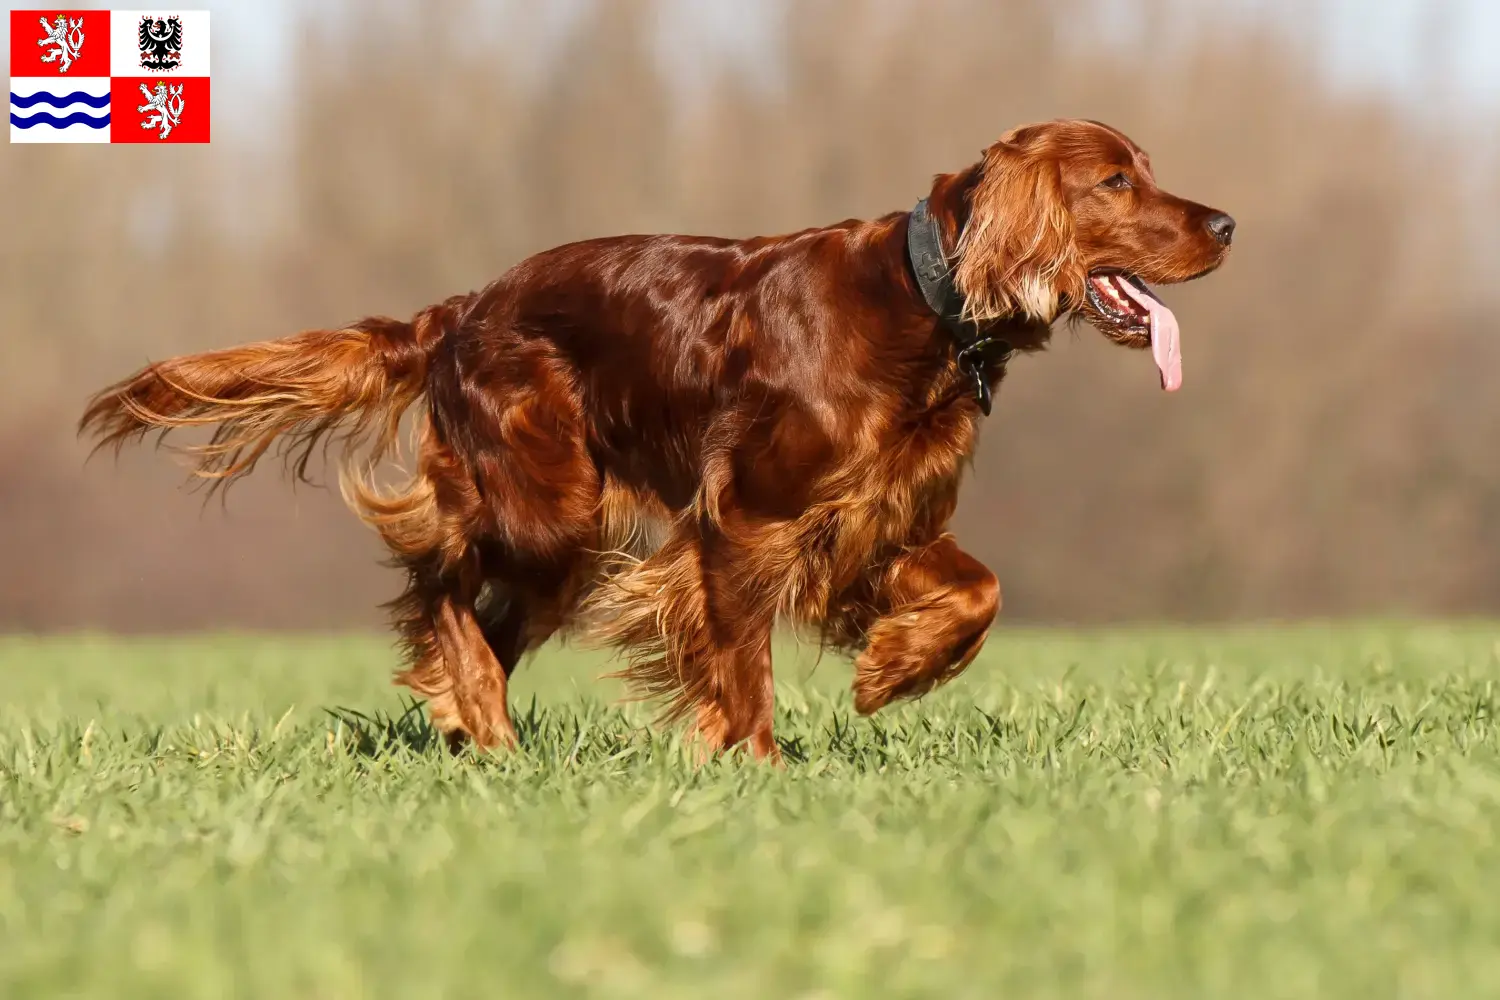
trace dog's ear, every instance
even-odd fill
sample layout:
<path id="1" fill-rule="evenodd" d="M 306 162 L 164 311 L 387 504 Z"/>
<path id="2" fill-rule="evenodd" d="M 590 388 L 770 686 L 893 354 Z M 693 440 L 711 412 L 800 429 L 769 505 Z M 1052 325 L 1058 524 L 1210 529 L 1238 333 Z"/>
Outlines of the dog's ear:
<path id="1" fill-rule="evenodd" d="M 984 152 L 980 179 L 971 191 L 968 220 L 956 249 L 955 285 L 965 298 L 965 317 L 978 322 L 1018 316 L 1049 322 L 1056 318 L 1060 294 L 1077 292 L 1081 282 L 1071 216 L 1062 194 L 1060 173 L 1056 160 L 1041 148 L 1031 129 L 1011 131 Z"/>

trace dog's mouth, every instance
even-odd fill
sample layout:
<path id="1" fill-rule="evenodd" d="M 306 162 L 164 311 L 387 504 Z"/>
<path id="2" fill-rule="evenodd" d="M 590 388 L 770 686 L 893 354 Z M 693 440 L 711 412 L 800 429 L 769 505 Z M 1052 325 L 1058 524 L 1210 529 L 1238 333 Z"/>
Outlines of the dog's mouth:
<path id="1" fill-rule="evenodd" d="M 1167 391 L 1176 391 L 1182 385 L 1182 371 L 1179 327 L 1174 313 L 1135 275 L 1112 269 L 1100 269 L 1089 273 L 1087 277 L 1084 313 L 1091 322 L 1113 341 L 1134 348 L 1150 347 L 1160 373 L 1162 386 Z"/>

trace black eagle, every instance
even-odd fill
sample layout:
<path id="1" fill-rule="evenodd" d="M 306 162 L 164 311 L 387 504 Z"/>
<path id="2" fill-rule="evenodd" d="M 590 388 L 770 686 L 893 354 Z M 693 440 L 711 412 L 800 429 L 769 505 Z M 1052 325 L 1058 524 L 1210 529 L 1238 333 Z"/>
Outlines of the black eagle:
<path id="1" fill-rule="evenodd" d="M 165 18 L 154 18 L 148 15 L 141 18 L 138 30 L 138 36 L 142 67 L 158 71 L 172 70 L 180 67 L 183 30 L 180 18 L 176 15 Z"/>

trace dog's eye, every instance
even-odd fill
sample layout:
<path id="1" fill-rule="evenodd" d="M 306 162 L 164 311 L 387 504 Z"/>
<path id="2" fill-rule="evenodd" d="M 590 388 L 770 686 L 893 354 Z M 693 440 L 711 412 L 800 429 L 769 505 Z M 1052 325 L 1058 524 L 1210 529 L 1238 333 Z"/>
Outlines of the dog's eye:
<path id="1" fill-rule="evenodd" d="M 1101 186 L 1115 190 L 1121 190 L 1129 188 L 1132 186 L 1130 181 L 1123 172 L 1119 172 L 1101 182 Z"/>

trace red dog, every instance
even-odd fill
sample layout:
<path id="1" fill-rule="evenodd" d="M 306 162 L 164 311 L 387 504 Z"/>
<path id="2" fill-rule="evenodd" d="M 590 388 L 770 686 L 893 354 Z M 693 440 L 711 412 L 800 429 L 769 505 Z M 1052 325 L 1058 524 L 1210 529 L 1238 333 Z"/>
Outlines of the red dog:
<path id="1" fill-rule="evenodd" d="M 825 645 L 858 652 L 854 703 L 862 714 L 928 690 L 961 672 L 978 653 L 1001 603 L 997 578 L 946 533 L 965 462 L 1010 352 L 1040 350 L 1059 316 L 1084 316 L 1116 343 L 1153 350 L 1167 390 L 1181 383 L 1176 319 L 1142 283 L 1182 282 L 1214 270 L 1227 256 L 1234 220 L 1158 188 L 1147 155 L 1116 129 L 1072 119 L 1014 129 L 965 170 L 940 176 L 914 210 L 766 239 L 628 235 L 570 244 L 529 257 L 479 293 L 455 296 L 404 321 L 372 317 L 348 327 L 156 363 L 93 398 L 80 428 L 117 447 L 152 430 L 217 424 L 210 443 L 194 447 L 199 474 L 224 483 L 248 472 L 278 437 L 300 477 L 316 444 L 333 437 L 348 447 L 342 480 L 350 506 L 379 532 L 409 579 L 392 609 L 411 663 L 397 679 L 428 699 L 432 718 L 453 744 L 514 744 L 506 681 L 524 653 L 566 629 L 631 651 L 627 676 L 643 693 L 670 697 L 670 719 L 687 718 L 712 750 L 747 744 L 757 757 L 774 757 L 771 634 L 777 618 L 818 629 Z M 394 448 L 400 416 L 421 399 L 416 474 L 396 493 L 376 489 L 367 473 Z"/>

